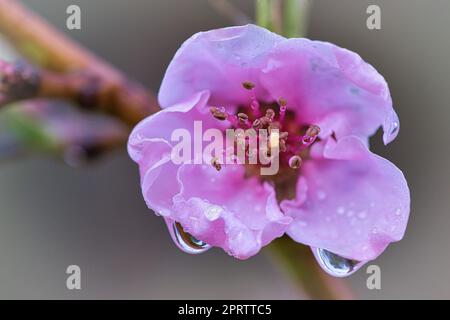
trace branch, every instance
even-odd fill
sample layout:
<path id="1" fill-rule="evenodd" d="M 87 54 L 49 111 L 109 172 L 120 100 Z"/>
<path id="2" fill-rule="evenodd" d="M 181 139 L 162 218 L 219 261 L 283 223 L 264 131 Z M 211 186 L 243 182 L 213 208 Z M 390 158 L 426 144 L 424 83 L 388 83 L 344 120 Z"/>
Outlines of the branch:
<path id="1" fill-rule="evenodd" d="M 32 61 L 46 69 L 72 74 L 65 79 L 58 78 L 55 73 L 46 75 L 42 81 L 65 80 L 59 85 L 54 83 L 50 86 L 43 85 L 40 89 L 42 94 L 58 95 L 62 93 L 74 94 L 74 87 L 79 87 L 73 83 L 79 83 L 82 88 L 86 82 L 93 83 L 90 79 L 96 79 L 96 91 L 93 103 L 101 111 L 107 112 L 117 116 L 129 124 L 134 124 L 146 116 L 159 110 L 154 96 L 139 84 L 130 81 L 120 72 L 63 35 L 39 17 L 14 0 L 0 0 L 0 30 L 19 52 Z M 71 84 L 67 90 L 62 88 L 64 84 Z"/>
<path id="2" fill-rule="evenodd" d="M 133 113 L 134 107 L 144 107 L 147 103 L 147 96 L 144 96 L 135 90 L 137 88 L 130 84 L 124 85 L 116 90 L 112 90 L 108 82 L 97 74 L 87 70 L 62 74 L 51 71 L 43 70 L 37 68 L 23 61 L 10 63 L 0 60 L 0 107 L 13 102 L 20 100 L 40 98 L 53 98 L 69 100 L 76 103 L 85 109 L 102 111 L 116 115 L 126 122 L 132 124 L 144 117 L 148 113 L 139 114 Z M 119 106 L 123 106 L 121 110 L 126 111 L 130 109 L 130 113 L 126 112 L 122 115 L 116 112 Z"/>

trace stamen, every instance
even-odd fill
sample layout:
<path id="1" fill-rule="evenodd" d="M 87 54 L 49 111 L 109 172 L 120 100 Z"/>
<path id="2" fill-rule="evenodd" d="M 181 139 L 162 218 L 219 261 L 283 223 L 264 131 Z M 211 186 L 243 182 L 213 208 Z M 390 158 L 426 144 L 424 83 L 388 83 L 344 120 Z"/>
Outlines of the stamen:
<path id="1" fill-rule="evenodd" d="M 286 142 L 284 139 L 280 139 L 279 142 L 279 148 L 281 152 L 285 152 L 287 151 Z"/>
<path id="2" fill-rule="evenodd" d="M 242 86 L 247 90 L 251 91 L 251 102 L 250 106 L 256 116 L 259 116 L 260 114 L 260 106 L 258 100 L 257 100 L 255 92 L 254 93 L 255 84 L 249 81 L 246 81 L 242 83 Z"/>
<path id="3" fill-rule="evenodd" d="M 295 155 L 289 159 L 289 167 L 291 167 L 293 169 L 297 169 L 301 166 L 302 162 L 301 156 Z"/>
<path id="4" fill-rule="evenodd" d="M 320 132 L 320 127 L 316 125 L 311 125 L 307 130 L 304 136 L 303 137 L 302 141 L 304 145 L 309 145 L 313 143 L 319 134 Z"/>
<path id="5" fill-rule="evenodd" d="M 275 116 L 275 112 L 274 110 L 269 108 L 269 109 L 266 110 L 266 114 L 265 116 L 269 119 L 271 120 L 269 121 L 273 121 L 273 120 Z"/>
<path id="6" fill-rule="evenodd" d="M 280 132 L 280 151 L 282 152 L 286 152 L 288 149 L 287 143 L 286 141 L 288 137 L 288 132 L 286 131 L 282 131 L 284 132 Z"/>
<path id="7" fill-rule="evenodd" d="M 275 130 L 279 130 L 281 128 L 281 124 L 278 122 L 273 122 L 269 124 L 268 129 L 269 135 L 271 132 L 271 131 L 275 129 Z"/>
<path id="8" fill-rule="evenodd" d="M 256 119 L 253 123 L 252 125 L 254 129 L 260 129 L 262 128 L 262 124 L 260 119 Z"/>
<path id="9" fill-rule="evenodd" d="M 248 90 L 252 90 L 255 86 L 252 82 L 248 81 L 244 81 L 242 84 L 245 89 Z"/>
<path id="10" fill-rule="evenodd" d="M 213 157 L 211 160 L 211 164 L 214 166 L 217 171 L 220 171 L 222 167 L 220 163 L 219 164 L 219 159 L 217 157 Z"/>
<path id="11" fill-rule="evenodd" d="M 228 119 L 228 113 L 222 108 L 215 107 L 211 107 L 210 110 L 210 111 L 214 118 L 219 119 L 217 120 L 223 121 Z"/>
<path id="12" fill-rule="evenodd" d="M 239 113 L 238 112 L 237 117 L 240 123 L 248 127 L 250 127 L 250 123 L 248 119 L 249 119 L 248 115 L 244 113 Z"/>
<path id="13" fill-rule="evenodd" d="M 280 139 L 287 139 L 288 135 L 288 132 L 286 131 L 284 131 L 280 133 Z"/>
<path id="14" fill-rule="evenodd" d="M 259 103 L 256 98 L 254 94 L 253 94 L 251 98 L 251 105 L 250 105 L 252 110 L 254 111 L 255 115 L 259 115 L 260 113 L 260 107 Z"/>
<path id="15" fill-rule="evenodd" d="M 283 122 L 285 117 L 285 113 L 287 108 L 287 102 L 284 98 L 280 97 L 278 102 L 280 107 L 279 120 L 281 122 Z"/>
<path id="16" fill-rule="evenodd" d="M 236 127 L 238 123 L 239 120 L 237 116 L 232 114 L 228 114 L 227 120 L 232 124 L 232 127 Z"/>
<path id="17" fill-rule="evenodd" d="M 320 127 L 316 125 L 312 125 L 307 129 L 306 134 L 307 135 L 313 137 L 313 136 L 317 136 L 320 132 Z"/>
<path id="18" fill-rule="evenodd" d="M 270 122 L 270 119 L 268 117 L 264 116 L 260 118 L 259 119 L 261 123 L 262 127 L 266 127 Z"/>

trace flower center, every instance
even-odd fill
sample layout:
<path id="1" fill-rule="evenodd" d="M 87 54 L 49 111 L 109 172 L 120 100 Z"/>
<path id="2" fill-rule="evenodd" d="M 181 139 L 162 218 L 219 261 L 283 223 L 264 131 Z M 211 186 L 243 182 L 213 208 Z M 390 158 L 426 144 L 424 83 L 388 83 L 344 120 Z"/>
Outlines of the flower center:
<path id="1" fill-rule="evenodd" d="M 293 169 L 296 173 L 301 166 L 302 162 L 308 157 L 310 147 L 317 139 L 321 129 L 317 125 L 311 124 L 302 124 L 293 110 L 289 108 L 288 101 L 281 96 L 276 102 L 266 103 L 257 99 L 255 91 L 255 85 L 251 82 L 247 81 L 241 84 L 244 89 L 250 91 L 250 98 L 249 105 L 245 106 L 240 106 L 235 114 L 230 114 L 222 107 L 211 107 L 210 110 L 213 117 L 220 121 L 226 121 L 230 122 L 230 128 L 236 130 L 235 138 L 237 149 L 244 153 L 248 160 L 252 155 L 259 154 L 261 145 L 269 146 L 266 153 L 270 157 L 279 157 L 280 170 L 275 176 L 270 178 L 276 182 L 297 175 L 293 173 Z M 248 136 L 242 137 L 242 130 L 253 129 L 257 132 L 266 131 L 264 135 L 258 134 L 258 145 L 250 144 Z M 258 162 L 256 166 L 249 161 L 245 161 L 248 175 L 258 174 L 258 167 L 267 166 L 267 163 Z M 213 159 L 212 164 L 219 171 L 221 167 L 216 160 L 218 159 Z M 270 154 L 272 146 L 276 146 L 279 154 Z M 235 129 L 244 129 L 239 131 Z"/>

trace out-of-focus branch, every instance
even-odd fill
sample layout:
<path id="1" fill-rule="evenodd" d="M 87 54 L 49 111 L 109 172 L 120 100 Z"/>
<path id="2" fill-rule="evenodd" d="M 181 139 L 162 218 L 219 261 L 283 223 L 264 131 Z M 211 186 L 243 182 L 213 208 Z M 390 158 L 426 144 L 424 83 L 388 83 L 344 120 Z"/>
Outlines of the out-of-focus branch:
<path id="1" fill-rule="evenodd" d="M 8 104 L 19 100 L 39 98 L 56 98 L 69 100 L 76 103 L 85 109 L 94 110 L 100 110 L 114 115 L 118 115 L 115 109 L 110 108 L 111 105 L 123 105 L 125 112 L 127 106 L 138 105 L 143 106 L 147 103 L 142 95 L 134 96 L 133 87 L 121 87 L 118 91 L 110 90 L 109 85 L 105 79 L 94 73 L 89 70 L 74 71 L 70 73 L 63 74 L 37 68 L 23 61 L 9 63 L 0 60 L 0 106 Z M 127 118 L 119 117 L 123 120 L 131 124 L 140 119 L 139 115 L 131 113 L 130 115 L 126 114 Z M 122 101 L 118 99 L 126 99 Z M 146 116 L 143 112 L 142 116 Z"/>
<path id="2" fill-rule="evenodd" d="M 14 45 L 16 49 L 33 62 L 46 69 L 72 74 L 59 85 L 58 93 L 73 93 L 73 87 L 69 87 L 66 91 L 61 90 L 63 85 L 77 83 L 84 83 L 87 78 L 96 80 L 89 83 L 97 82 L 95 107 L 100 111 L 107 112 L 117 116 L 124 121 L 130 124 L 134 124 L 146 116 L 159 110 L 154 96 L 139 84 L 130 81 L 120 72 L 63 35 L 41 18 L 36 15 L 15 0 L 0 0 L 0 32 Z M 56 89 L 56 83 L 46 88 Z M 47 76 L 44 80 L 51 81 L 51 77 Z M 55 75 L 52 79 L 62 80 Z M 50 91 L 49 94 L 55 94 L 55 91 Z M 73 77 L 74 72 L 78 75 Z"/>
<path id="3" fill-rule="evenodd" d="M 3 130 L 0 134 L 0 160 L 9 158 L 17 154 L 16 150 L 21 151 L 30 149 L 34 151 L 41 152 L 63 158 L 67 163 L 73 166 L 95 159 L 119 146 L 123 146 L 128 137 L 129 129 L 124 123 L 112 117 L 101 114 L 78 111 L 73 104 L 58 100 L 35 99 L 29 101 L 14 103 L 12 107 L 0 114 L 0 126 Z"/>

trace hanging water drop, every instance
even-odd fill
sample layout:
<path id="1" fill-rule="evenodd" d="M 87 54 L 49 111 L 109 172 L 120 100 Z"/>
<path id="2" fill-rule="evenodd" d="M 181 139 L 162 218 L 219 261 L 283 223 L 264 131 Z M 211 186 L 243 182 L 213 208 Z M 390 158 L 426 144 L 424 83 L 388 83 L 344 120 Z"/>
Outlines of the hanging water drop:
<path id="1" fill-rule="evenodd" d="M 343 257 L 321 248 L 312 248 L 313 253 L 318 263 L 323 270 L 329 274 L 335 277 L 345 277 L 350 275 L 357 271 L 357 270 L 366 263 L 349 259 Z"/>
<path id="2" fill-rule="evenodd" d="M 190 254 L 199 254 L 204 252 L 211 248 L 211 246 L 203 241 L 196 238 L 190 234 L 184 231 L 180 223 L 177 222 L 170 219 L 165 219 L 171 236 L 176 245 L 183 251 Z"/>
<path id="3" fill-rule="evenodd" d="M 398 134 L 400 126 L 398 116 L 394 113 L 390 115 L 390 116 L 383 126 L 384 131 L 383 138 L 384 143 L 387 144 L 391 142 L 395 139 Z"/>
<path id="4" fill-rule="evenodd" d="M 395 122 L 392 122 L 390 130 L 389 135 L 392 136 L 396 135 L 397 132 L 399 127 L 399 123 L 397 121 L 393 121 Z"/>

